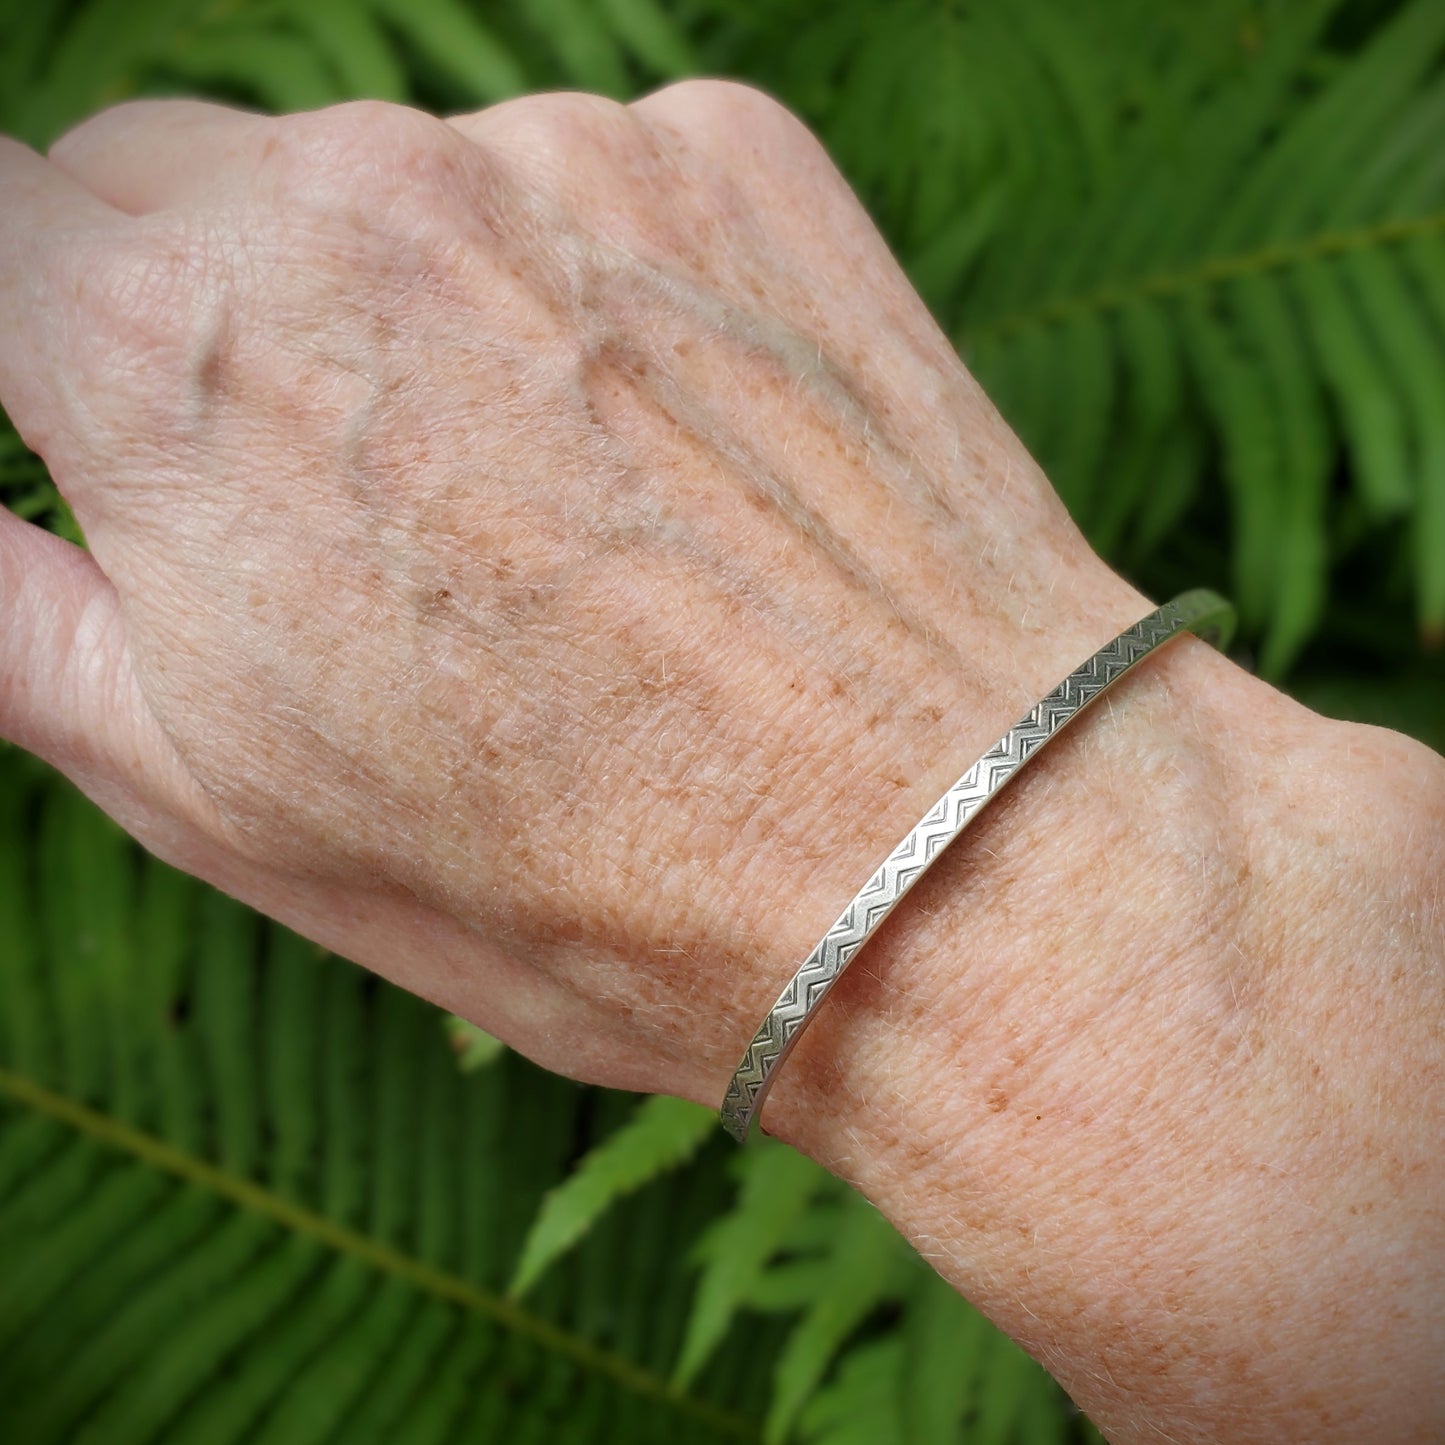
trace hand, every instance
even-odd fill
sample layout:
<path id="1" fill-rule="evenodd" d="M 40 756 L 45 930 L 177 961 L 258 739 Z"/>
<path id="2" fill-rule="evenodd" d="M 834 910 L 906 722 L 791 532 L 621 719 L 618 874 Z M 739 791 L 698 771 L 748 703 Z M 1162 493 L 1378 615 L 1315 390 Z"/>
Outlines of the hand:
<path id="1" fill-rule="evenodd" d="M 0 513 L 0 731 L 61 766 L 153 850 L 575 1076 L 715 1101 L 763 1010 L 869 871 L 986 745 L 1148 604 L 1092 557 L 1035 468 L 954 357 L 814 140 L 774 104 L 733 85 L 691 82 L 627 108 L 580 96 L 526 99 L 451 123 L 372 104 L 277 120 L 175 103 L 128 106 L 85 125 L 44 160 L 0 145 L 0 399 L 58 479 L 92 545 L 87 555 Z M 940 1270 L 1031 1349 L 1118 1440 L 1425 1439 L 1438 1437 L 1440 960 L 1445 956 L 1445 765 L 1402 738 L 1316 719 L 1188 639 L 1172 645 L 951 850 L 869 946 L 787 1063 L 766 1120 L 868 1193 Z"/>
<path id="2" fill-rule="evenodd" d="M 102 115 L 60 141 L 47 163 L 9 142 L 1 151 L 0 396 L 73 505 L 92 557 L 3 519 L 0 594 L 11 616 L 0 729 L 69 772 L 148 846 L 324 943 L 471 1017 L 547 1066 L 591 1080 L 715 1100 L 767 1004 L 871 868 L 978 752 L 1078 661 L 1148 607 L 1091 556 L 1038 471 L 973 384 L 813 137 L 772 101 L 735 85 L 692 82 L 626 107 L 580 95 L 529 98 L 446 123 L 400 107 L 366 104 L 275 120 L 192 103 L 138 103 Z"/>

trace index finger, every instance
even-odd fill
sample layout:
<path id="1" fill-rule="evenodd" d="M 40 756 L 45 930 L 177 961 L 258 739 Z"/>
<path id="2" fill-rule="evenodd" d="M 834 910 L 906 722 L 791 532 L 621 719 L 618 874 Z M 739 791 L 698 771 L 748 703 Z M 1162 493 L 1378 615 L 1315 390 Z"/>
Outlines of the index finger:
<path id="1" fill-rule="evenodd" d="M 63 249 L 88 241 L 99 232 L 126 221 L 124 216 L 27 146 L 0 135 L 0 402 L 29 446 L 44 455 L 48 416 L 53 414 L 60 333 L 67 324 L 64 295 L 59 294 L 53 260 Z"/>

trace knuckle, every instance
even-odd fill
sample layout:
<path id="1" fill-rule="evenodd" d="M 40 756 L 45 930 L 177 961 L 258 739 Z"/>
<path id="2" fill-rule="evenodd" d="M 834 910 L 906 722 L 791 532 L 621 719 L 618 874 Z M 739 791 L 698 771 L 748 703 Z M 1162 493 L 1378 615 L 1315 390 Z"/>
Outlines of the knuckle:
<path id="1" fill-rule="evenodd" d="M 165 363 L 178 348 L 194 312 L 193 295 L 206 263 L 198 251 L 192 227 L 167 214 L 135 221 L 96 247 L 73 248 L 56 255 L 60 284 L 80 312 L 93 350 L 128 363 L 136 359 Z"/>
<path id="2" fill-rule="evenodd" d="M 338 205 L 388 206 L 414 193 L 433 194 L 455 178 L 459 157 L 456 135 L 443 123 L 408 106 L 363 99 L 277 120 L 262 150 L 262 161 L 270 170 L 286 200 L 328 211 Z"/>
<path id="3" fill-rule="evenodd" d="M 605 97 L 577 92 L 563 92 L 519 98 L 491 108 L 480 117 L 476 138 L 529 161 L 540 163 L 553 170 L 572 168 L 595 159 L 598 152 L 615 152 L 619 147 L 634 144 L 642 135 L 642 128 L 627 106 Z"/>
<path id="4" fill-rule="evenodd" d="M 64 166 L 82 162 L 91 152 L 111 139 L 116 132 L 124 130 L 163 102 L 151 100 L 131 100 L 109 107 L 72 126 L 51 143 L 47 152 L 50 159 Z"/>
<path id="5" fill-rule="evenodd" d="M 364 163 L 377 154 L 423 148 L 435 142 L 440 126 L 434 119 L 411 107 L 379 100 L 353 100 L 282 120 L 277 129 L 293 133 L 319 152 L 319 159 L 359 159 Z"/>
<path id="6" fill-rule="evenodd" d="M 637 103 L 639 109 L 672 123 L 686 133 L 710 135 L 731 142 L 761 142 L 767 145 L 801 146 L 816 150 L 820 144 L 804 122 L 783 104 L 761 89 L 741 82 L 716 79 L 689 79 L 670 84 Z"/>
<path id="7" fill-rule="evenodd" d="M 189 223 L 170 213 L 135 221 L 100 244 L 59 250 L 53 260 L 55 283 L 69 300 L 75 341 L 69 361 L 77 395 L 84 398 L 86 412 L 103 439 L 132 434 L 162 439 L 173 434 L 179 403 L 207 337 L 214 328 L 218 293 L 218 261 L 214 246 Z"/>

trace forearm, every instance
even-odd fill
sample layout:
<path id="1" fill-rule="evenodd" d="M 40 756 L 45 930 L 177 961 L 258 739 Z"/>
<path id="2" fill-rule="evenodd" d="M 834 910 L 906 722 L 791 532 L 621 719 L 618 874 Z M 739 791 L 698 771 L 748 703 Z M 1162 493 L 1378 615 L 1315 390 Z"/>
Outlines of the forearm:
<path id="1" fill-rule="evenodd" d="M 1052 754 L 1042 757 L 938 866 L 870 946 L 823 1009 L 778 1082 L 767 1124 L 864 1189 L 943 1274 L 1039 1356 L 1115 1440 L 1406 1440 L 1437 1438 L 1442 1410 L 1441 1008 L 1445 937 L 1445 762 L 1399 736 L 1322 721 L 1189 640 L 1151 660 Z"/>

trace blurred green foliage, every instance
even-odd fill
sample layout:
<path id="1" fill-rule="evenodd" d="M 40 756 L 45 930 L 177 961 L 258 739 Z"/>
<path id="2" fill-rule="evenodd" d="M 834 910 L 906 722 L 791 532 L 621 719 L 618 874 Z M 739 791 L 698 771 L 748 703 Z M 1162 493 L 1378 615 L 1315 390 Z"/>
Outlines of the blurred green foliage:
<path id="1" fill-rule="evenodd" d="M 466 1035 L 472 1070 L 456 1069 L 431 1011 L 150 862 L 28 758 L 0 752 L 0 1435 L 6 1441 L 618 1440 L 1063 1441 L 1089 1433 L 1044 1375 L 934 1279 L 864 1204 L 779 1148 L 724 1151 L 683 1106 L 629 1103 L 552 1079 Z M 1439 2 L 1022 0 L 1006 5 L 893 0 L 0 0 L 0 129 L 40 145 L 100 106 L 132 95 L 194 93 L 285 110 L 367 95 L 462 110 L 533 88 L 580 87 L 625 97 L 687 73 L 730 74 L 765 85 L 818 129 L 962 353 L 1042 462 L 1095 545 L 1155 595 L 1206 582 L 1239 599 L 1247 660 L 1325 710 L 1407 729 L 1445 749 L 1445 9 Z M 65 535 L 75 528 L 38 460 L 0 426 L 0 501 Z"/>

